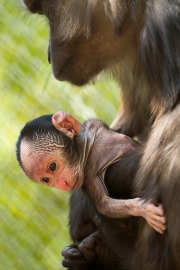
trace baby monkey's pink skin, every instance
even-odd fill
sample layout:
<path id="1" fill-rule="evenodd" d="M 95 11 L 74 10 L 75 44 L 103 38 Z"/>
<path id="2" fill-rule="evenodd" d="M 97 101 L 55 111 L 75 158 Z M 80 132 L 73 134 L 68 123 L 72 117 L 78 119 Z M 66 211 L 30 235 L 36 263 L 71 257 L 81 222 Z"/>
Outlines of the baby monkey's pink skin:
<path id="1" fill-rule="evenodd" d="M 68 137 L 75 141 L 78 152 L 78 161 L 73 167 L 66 159 L 63 152 L 67 150 L 64 145 L 53 145 L 53 151 L 45 151 L 40 145 L 38 150 L 29 142 L 24 138 L 21 143 L 20 150 L 21 159 L 26 175 L 38 183 L 66 191 L 70 191 L 79 188 L 83 185 L 86 190 L 94 202 L 97 209 L 101 214 L 114 218 L 125 218 L 131 216 L 140 216 L 144 217 L 150 226 L 160 233 L 163 233 L 166 228 L 166 220 L 162 205 L 155 206 L 151 200 L 145 202 L 143 199 L 137 198 L 124 200 L 114 199 L 110 198 L 103 183 L 103 169 L 110 165 L 108 159 L 103 163 L 101 159 L 112 155 L 112 158 L 116 148 L 120 143 L 121 149 L 116 151 L 121 159 L 126 152 L 135 151 L 136 143 L 128 137 L 122 134 L 118 134 L 108 129 L 100 120 L 89 120 L 83 130 L 79 121 L 69 114 L 63 111 L 60 111 L 52 116 L 52 122 L 55 128 L 66 135 Z M 118 160 L 116 156 L 114 160 L 111 164 L 117 160 Z M 109 145 L 111 150 L 109 151 Z"/>
<path id="2" fill-rule="evenodd" d="M 48 155 L 45 153 L 37 153 L 33 151 L 31 146 L 27 141 L 23 140 L 21 144 L 21 155 L 23 162 L 23 166 L 25 166 L 27 173 L 25 174 L 31 178 L 38 183 L 42 184 L 62 190 L 66 191 L 70 191 L 74 189 L 79 188 L 83 183 L 84 173 L 77 168 L 73 168 L 68 165 L 66 161 L 58 151 L 52 152 L 52 154 Z"/>

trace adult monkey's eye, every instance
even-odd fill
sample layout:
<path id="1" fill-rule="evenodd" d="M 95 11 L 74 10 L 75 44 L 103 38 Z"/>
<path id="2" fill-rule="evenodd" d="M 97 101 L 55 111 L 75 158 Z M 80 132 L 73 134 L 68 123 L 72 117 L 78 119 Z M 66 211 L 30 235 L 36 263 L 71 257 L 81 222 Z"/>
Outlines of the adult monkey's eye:
<path id="1" fill-rule="evenodd" d="M 41 181 L 45 183 L 49 183 L 50 182 L 50 178 L 44 177 L 40 179 L 42 180 Z"/>
<path id="2" fill-rule="evenodd" d="M 57 166 L 55 162 L 54 162 L 50 164 L 49 167 L 50 171 L 54 172 L 55 171 Z"/>

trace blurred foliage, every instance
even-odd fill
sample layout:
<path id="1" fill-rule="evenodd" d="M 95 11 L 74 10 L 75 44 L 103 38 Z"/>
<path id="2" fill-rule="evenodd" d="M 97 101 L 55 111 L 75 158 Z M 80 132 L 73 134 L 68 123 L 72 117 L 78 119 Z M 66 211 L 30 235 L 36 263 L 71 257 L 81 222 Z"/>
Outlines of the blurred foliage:
<path id="1" fill-rule="evenodd" d="M 56 190 L 37 185 L 31 181 L 25 178 L 16 161 L 15 154 L 15 144 L 20 130 L 27 121 L 44 114 L 53 113 L 61 109 L 63 109 L 73 114 L 81 121 L 85 120 L 92 117 L 97 117 L 110 124 L 117 112 L 119 97 L 118 87 L 112 80 L 100 80 L 94 85 L 84 87 L 80 89 L 67 83 L 56 81 L 53 76 L 47 58 L 48 25 L 44 19 L 35 15 L 30 16 L 21 6 L 18 0 L 9 1 L 5 0 L 1 0 L 0 11 L 0 112 L 1 131 L 0 136 L 1 147 L 0 150 L 0 188 L 1 192 L 0 197 L 0 269 L 13 270 L 58 270 L 63 269 L 61 262 L 62 258 L 60 253 L 63 247 L 71 242 L 68 232 L 68 198 L 69 194 Z"/>

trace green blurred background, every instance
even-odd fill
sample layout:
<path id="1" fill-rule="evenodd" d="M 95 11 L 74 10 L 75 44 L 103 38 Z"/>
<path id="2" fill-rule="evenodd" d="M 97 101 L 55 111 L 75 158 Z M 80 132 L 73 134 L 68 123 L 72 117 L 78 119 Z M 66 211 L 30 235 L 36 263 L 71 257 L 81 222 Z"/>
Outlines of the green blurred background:
<path id="1" fill-rule="evenodd" d="M 61 265 L 61 252 L 62 248 L 71 242 L 68 233 L 68 202 L 69 194 L 64 192 L 37 185 L 26 178 L 18 166 L 15 156 L 15 144 L 20 130 L 27 121 L 44 114 L 53 113 L 63 109 L 73 114 L 81 121 L 87 120 L 88 118 L 97 117 L 110 124 L 117 113 L 118 108 L 119 94 L 118 88 L 114 81 L 106 79 L 100 79 L 93 85 L 80 88 L 75 87 L 67 83 L 56 81 L 52 75 L 51 68 L 47 60 L 48 26 L 44 19 L 35 15 L 30 15 L 23 10 L 18 0 L 1 0 L 0 9 L 0 121 L 1 125 L 0 140 L 0 270 L 60 270 L 64 268 Z"/>

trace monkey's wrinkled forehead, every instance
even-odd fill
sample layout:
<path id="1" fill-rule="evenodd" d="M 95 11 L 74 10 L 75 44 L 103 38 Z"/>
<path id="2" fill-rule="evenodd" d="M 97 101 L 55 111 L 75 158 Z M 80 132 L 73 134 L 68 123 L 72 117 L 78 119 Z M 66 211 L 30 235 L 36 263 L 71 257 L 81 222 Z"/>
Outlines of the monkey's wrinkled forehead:
<path id="1" fill-rule="evenodd" d="M 40 170 L 41 163 L 44 153 L 44 151 L 39 149 L 42 147 L 39 145 L 38 149 L 36 144 L 33 144 L 24 139 L 21 141 L 20 150 L 20 155 L 22 164 L 24 171 L 29 178 L 33 179 L 35 171 Z"/>
<path id="2" fill-rule="evenodd" d="M 40 138 L 36 139 L 38 140 L 30 141 L 25 138 L 21 141 L 20 150 L 20 154 L 22 166 L 24 170 L 24 171 L 29 178 L 34 179 L 35 174 L 39 171 L 41 171 L 42 162 L 44 158 L 50 155 L 50 154 L 58 151 L 59 152 L 66 146 L 62 145 L 59 145 L 55 143 L 50 140 Z"/>

